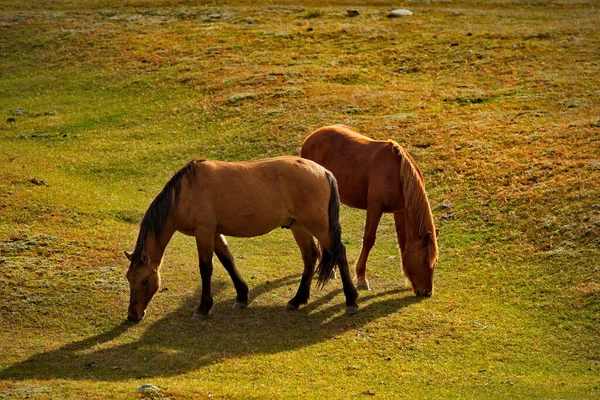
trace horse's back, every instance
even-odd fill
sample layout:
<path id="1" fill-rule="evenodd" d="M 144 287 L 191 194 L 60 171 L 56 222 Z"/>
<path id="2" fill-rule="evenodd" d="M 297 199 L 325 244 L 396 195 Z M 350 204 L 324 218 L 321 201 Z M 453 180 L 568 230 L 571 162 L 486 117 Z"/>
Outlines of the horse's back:
<path id="1" fill-rule="evenodd" d="M 400 161 L 395 143 L 390 141 L 377 141 L 362 135 L 345 126 L 335 125 L 318 129 L 306 138 L 302 147 L 301 156 L 313 160 L 331 171 L 338 181 L 340 197 L 342 202 L 351 207 L 365 209 L 373 202 L 380 204 L 385 211 L 393 211 L 397 206 L 401 190 L 399 179 Z"/>
<path id="2" fill-rule="evenodd" d="M 290 218 L 296 219 L 298 213 L 311 213 L 305 209 L 314 206 L 305 199 L 310 199 L 321 205 L 329 200 L 329 189 L 324 168 L 314 162 L 296 157 L 277 157 L 271 159 L 237 162 L 205 161 L 199 163 L 195 181 L 189 187 L 187 202 L 184 206 L 188 215 L 198 221 L 208 221 L 208 229 L 230 236 L 249 237 L 262 235 L 278 227 L 289 224 Z"/>

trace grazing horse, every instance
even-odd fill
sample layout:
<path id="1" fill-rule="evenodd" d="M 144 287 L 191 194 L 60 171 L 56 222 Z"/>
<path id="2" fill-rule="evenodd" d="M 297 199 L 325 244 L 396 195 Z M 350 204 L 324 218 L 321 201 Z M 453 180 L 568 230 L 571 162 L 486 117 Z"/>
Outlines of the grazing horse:
<path id="1" fill-rule="evenodd" d="M 437 235 L 429 203 L 425 190 L 423 177 L 413 158 L 397 143 L 392 140 L 380 141 L 370 139 L 345 126 L 324 126 L 306 137 L 301 150 L 301 156 L 319 163 L 333 173 L 338 182 L 341 202 L 351 207 L 367 210 L 366 222 L 361 251 L 355 267 L 358 289 L 370 289 L 366 276 L 366 264 L 369 253 L 375 242 L 377 229 L 382 213 L 393 213 L 399 245 L 401 251 L 403 271 L 409 280 L 416 295 L 430 297 L 433 293 L 433 273 L 438 256 Z"/>
<path id="2" fill-rule="evenodd" d="M 297 294 L 287 303 L 286 310 L 297 310 L 300 305 L 307 303 L 316 262 L 321 257 L 317 269 L 319 286 L 323 286 L 332 274 L 335 266 L 339 267 L 346 299 L 346 314 L 353 314 L 358 310 L 357 293 L 349 273 L 345 249 L 341 241 L 341 229 L 339 217 L 339 195 L 336 181 L 333 175 L 323 167 L 311 161 L 297 157 L 280 157 L 271 159 L 242 162 L 223 162 L 203 160 L 190 162 L 172 177 L 153 201 L 143 217 L 134 251 L 125 253 L 130 262 L 127 277 L 130 287 L 129 320 L 139 321 L 144 317 L 147 306 L 160 285 L 160 268 L 166 246 L 176 231 L 195 237 L 198 252 L 202 289 L 200 304 L 194 314 L 194 318 L 207 317 L 213 304 L 211 291 L 212 261 L 214 252 L 231 277 L 237 293 L 234 308 L 245 308 L 249 300 L 249 289 L 236 268 L 233 257 L 223 235 L 238 237 L 252 237 L 265 234 L 278 227 L 290 228 L 302 254 L 304 269 Z M 312 237 L 317 239 L 322 249 L 321 255 Z"/>

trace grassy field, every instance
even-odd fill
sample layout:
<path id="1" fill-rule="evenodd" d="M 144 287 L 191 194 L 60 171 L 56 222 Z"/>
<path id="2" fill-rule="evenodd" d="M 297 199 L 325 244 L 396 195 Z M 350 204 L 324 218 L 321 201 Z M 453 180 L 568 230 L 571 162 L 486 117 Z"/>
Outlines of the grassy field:
<path id="1" fill-rule="evenodd" d="M 0 399 L 127 398 L 339 399 L 490 398 L 599 399 L 600 395 L 600 9 L 597 1 L 399 1 L 261 2 L 146 0 L 32 1 L 0 0 Z M 224 270 L 215 264 L 215 307 L 208 321 L 190 320 L 199 299 L 200 282 L 194 240 L 177 234 L 167 250 L 162 272 L 163 283 L 141 324 L 126 323 L 128 291 L 124 250 L 132 250 L 142 214 L 170 176 L 192 158 L 239 160 L 298 154 L 302 139 L 319 126 L 343 122 L 374 138 L 394 138 L 412 154 L 423 171 L 436 222 L 441 232 L 435 296 L 422 301 L 413 296 L 401 272 L 391 216 L 383 217 L 367 270 L 373 290 L 361 293 L 359 314 L 345 317 L 340 280 L 331 282 L 296 313 L 283 312 L 284 305 L 295 293 L 302 267 L 300 255 L 288 230 L 278 230 L 261 238 L 229 240 L 241 272 L 251 288 L 251 304 L 245 311 L 231 310 L 236 293 Z M 343 207 L 343 235 L 351 263 L 358 257 L 365 213 Z M 411 17 L 387 18 L 392 8 L 409 8 Z M 139 393 L 135 389 L 146 382 L 161 389 L 158 393 Z M 351 19 L 345 11 L 356 7 L 361 14 Z"/>

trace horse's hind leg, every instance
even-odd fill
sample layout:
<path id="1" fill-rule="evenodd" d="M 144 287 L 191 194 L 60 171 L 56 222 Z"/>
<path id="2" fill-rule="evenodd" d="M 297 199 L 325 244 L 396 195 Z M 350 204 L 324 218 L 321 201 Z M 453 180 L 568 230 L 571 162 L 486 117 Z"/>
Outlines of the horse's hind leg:
<path id="1" fill-rule="evenodd" d="M 345 247 L 342 245 L 341 250 L 338 259 L 338 267 L 340 271 L 340 274 L 346 299 L 346 309 L 345 313 L 349 315 L 356 313 L 358 310 L 358 306 L 356 301 L 358 297 L 358 293 L 354 287 L 349 271 L 348 264 Z"/>
<path id="2" fill-rule="evenodd" d="M 214 251 L 221 263 L 227 271 L 231 278 L 237 293 L 236 300 L 232 308 L 241 309 L 247 307 L 249 299 L 249 290 L 247 284 L 241 277 L 235 265 L 234 259 L 227 245 L 225 238 L 221 235 L 217 234 L 214 239 Z"/>
<path id="3" fill-rule="evenodd" d="M 345 296 L 346 300 L 346 314 L 353 314 L 357 312 L 359 308 L 357 304 L 358 293 L 354 286 L 350 275 L 345 246 L 340 241 L 339 246 L 336 263 L 339 270 Z M 327 257 L 331 258 L 333 248 L 336 244 L 331 241 L 330 231 L 318 231 L 316 230 L 312 232 L 319 242 L 323 250 L 321 262 L 327 262 Z"/>
<path id="4" fill-rule="evenodd" d="M 370 252 L 375 243 L 378 224 L 379 224 L 382 214 L 381 208 L 377 206 L 369 206 L 367 209 L 367 214 L 364 234 L 360 254 L 355 266 L 357 282 L 357 288 L 361 290 L 371 290 L 366 276 L 366 263 Z"/>
<path id="5" fill-rule="evenodd" d="M 299 306 L 307 303 L 310 296 L 310 288 L 315 267 L 316 262 L 319 256 L 319 251 L 315 243 L 311 234 L 298 222 L 296 222 L 290 228 L 301 251 L 304 265 L 304 270 L 302 275 L 301 282 L 296 295 L 287 303 L 286 308 L 288 310 L 297 310 Z"/>

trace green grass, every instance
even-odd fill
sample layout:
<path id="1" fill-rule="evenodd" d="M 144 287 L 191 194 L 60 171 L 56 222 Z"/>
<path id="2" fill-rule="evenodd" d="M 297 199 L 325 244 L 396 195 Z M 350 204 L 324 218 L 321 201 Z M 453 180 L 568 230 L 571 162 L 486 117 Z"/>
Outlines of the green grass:
<path id="1" fill-rule="evenodd" d="M 232 1 L 193 3 L 175 0 L 118 2 L 113 0 L 22 2 L 7 0 L 0 5 L 0 398 L 379 398 L 598 398 L 600 394 L 600 219 L 598 150 L 600 143 L 599 12 L 594 2 L 534 1 L 513 2 L 412 1 L 395 4 L 380 2 L 258 2 L 254 6 Z M 147 318 L 135 326 L 125 322 L 128 294 L 124 250 L 133 248 L 141 215 L 170 176 L 192 158 L 243 160 L 298 153 L 303 138 L 319 126 L 345 122 L 373 138 L 393 138 L 411 152 L 423 171 L 436 222 L 441 232 L 435 296 L 421 301 L 412 295 L 401 273 L 392 217 L 383 217 L 367 269 L 373 291 L 361 293 L 359 314 L 345 317 L 340 281 L 330 283 L 296 314 L 282 311 L 297 288 L 302 261 L 289 231 L 281 229 L 258 239 L 228 239 L 240 269 L 251 289 L 251 306 L 242 312 L 230 310 L 236 294 L 223 268 L 215 268 L 215 306 L 210 319 L 199 322 L 190 318 L 199 300 L 200 283 L 193 240 L 177 234 L 167 250 L 162 272 L 163 286 L 150 305 Z M 357 260 L 365 213 L 343 207 L 343 236 L 351 262 Z M 412 9 L 411 17 L 388 19 L 391 7 Z M 161 388 L 159 394 L 140 394 L 135 389 L 146 382 Z M 347 18 L 347 8 L 358 8 L 360 16 Z"/>

